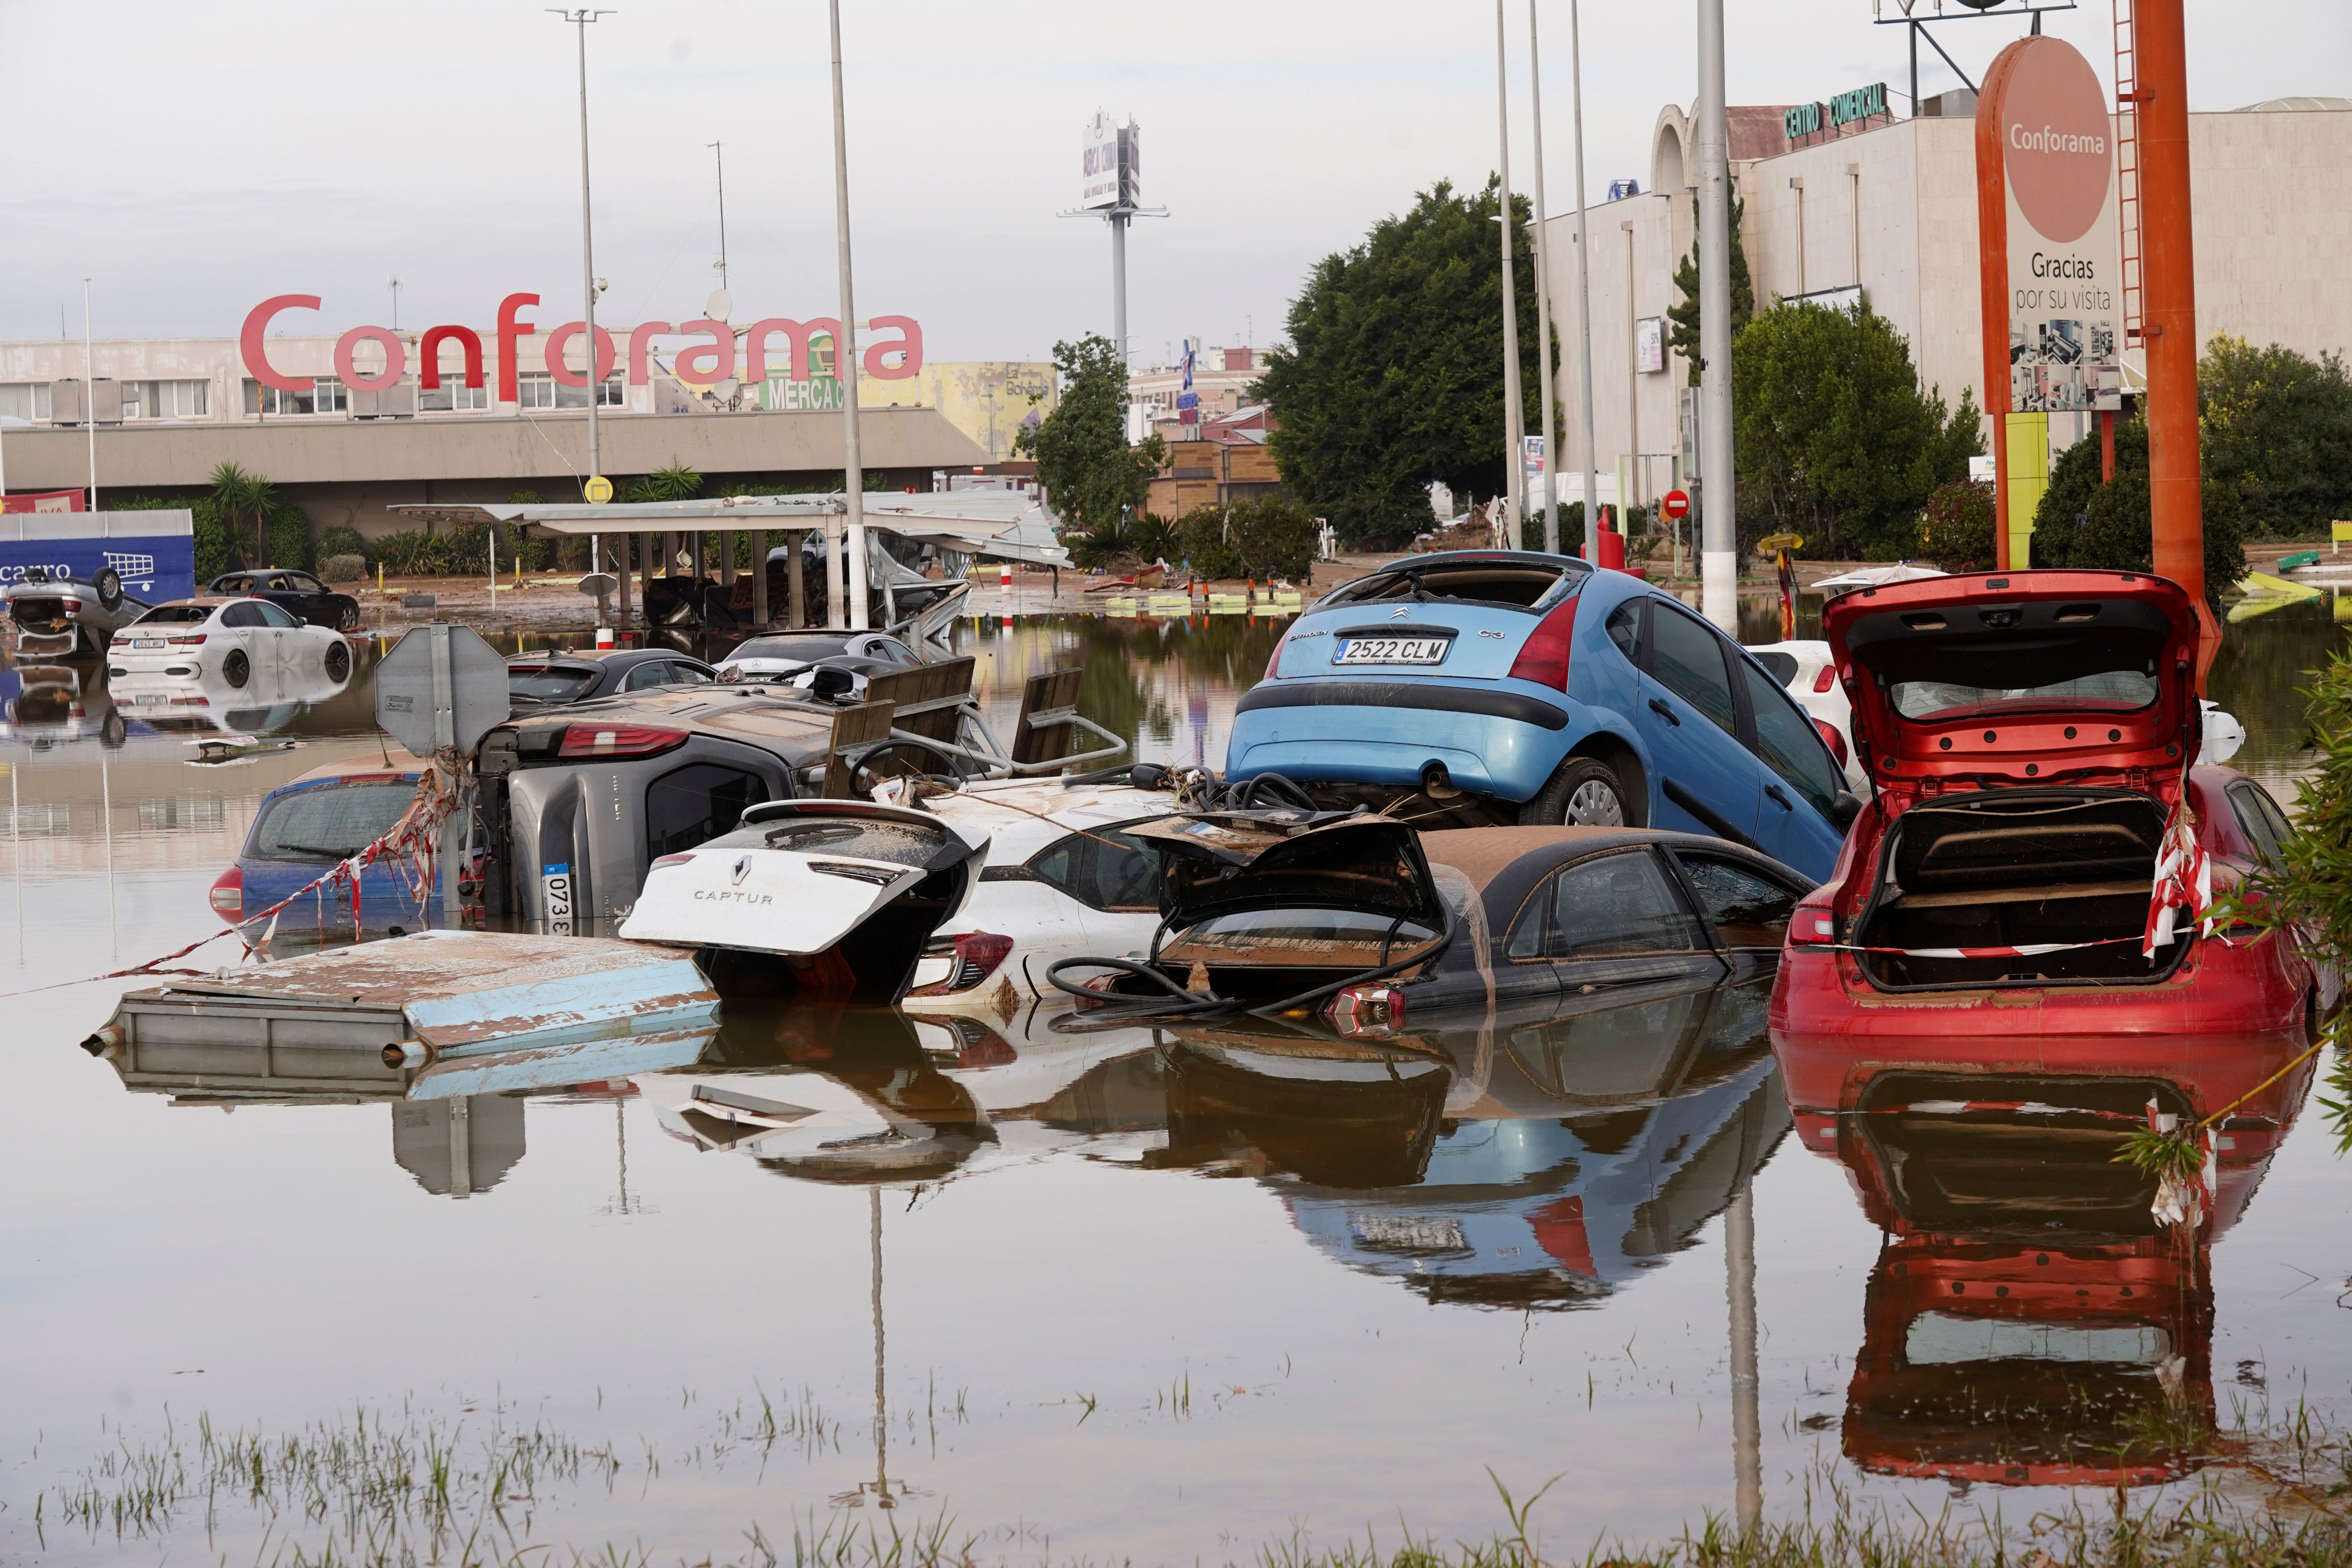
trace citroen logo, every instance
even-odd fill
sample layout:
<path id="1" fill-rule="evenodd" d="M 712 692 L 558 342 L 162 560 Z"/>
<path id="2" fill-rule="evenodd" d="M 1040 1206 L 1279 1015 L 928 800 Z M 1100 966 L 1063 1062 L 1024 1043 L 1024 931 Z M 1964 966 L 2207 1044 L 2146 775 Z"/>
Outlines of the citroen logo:
<path id="1" fill-rule="evenodd" d="M 1391 611 L 1390 618 L 1393 620 L 1407 618 L 1412 613 L 1412 606 L 1401 606 Z"/>
<path id="2" fill-rule="evenodd" d="M 752 857 L 747 853 L 737 859 L 732 869 L 732 883 L 739 886 L 746 878 L 752 865 Z"/>

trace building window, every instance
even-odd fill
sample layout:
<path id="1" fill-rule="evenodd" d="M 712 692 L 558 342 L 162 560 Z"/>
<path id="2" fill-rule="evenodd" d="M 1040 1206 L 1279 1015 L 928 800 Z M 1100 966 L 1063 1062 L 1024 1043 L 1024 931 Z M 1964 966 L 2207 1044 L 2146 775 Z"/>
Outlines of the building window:
<path id="1" fill-rule="evenodd" d="M 490 405 L 492 392 L 487 382 L 480 387 L 467 387 L 458 377 L 446 374 L 439 387 L 432 390 L 419 389 L 417 405 L 420 412 L 444 411 L 470 412 L 487 410 Z"/>
<path id="2" fill-rule="evenodd" d="M 33 421 L 45 421 L 51 417 L 50 384 L 45 382 L 0 384 L 0 417 L 11 417 Z"/>
<path id="3" fill-rule="evenodd" d="M 145 380 L 122 383 L 124 419 L 203 418 L 208 415 L 209 382 L 197 380 Z"/>
<path id="4" fill-rule="evenodd" d="M 523 410 L 551 409 L 584 409 L 588 403 L 588 388 L 558 384 L 550 374 L 524 372 L 518 376 L 518 408 Z M 624 378 L 616 374 L 607 378 L 600 387 L 599 407 L 621 407 L 625 400 Z"/>
<path id="5" fill-rule="evenodd" d="M 339 413 L 348 413 L 348 388 L 335 377 L 316 377 L 308 390 L 289 391 L 263 386 L 251 377 L 244 381 L 246 413 L 269 416 Z"/>

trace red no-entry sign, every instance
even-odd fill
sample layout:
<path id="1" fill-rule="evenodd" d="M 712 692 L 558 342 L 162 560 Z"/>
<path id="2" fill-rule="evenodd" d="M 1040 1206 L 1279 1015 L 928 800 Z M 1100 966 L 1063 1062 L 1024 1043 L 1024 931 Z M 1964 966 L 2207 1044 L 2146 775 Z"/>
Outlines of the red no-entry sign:
<path id="1" fill-rule="evenodd" d="M 1679 521 L 1686 517 L 1690 510 L 1690 499 L 1685 490 L 1677 489 L 1667 491 L 1661 499 L 1659 504 L 1661 511 L 1669 520 Z"/>

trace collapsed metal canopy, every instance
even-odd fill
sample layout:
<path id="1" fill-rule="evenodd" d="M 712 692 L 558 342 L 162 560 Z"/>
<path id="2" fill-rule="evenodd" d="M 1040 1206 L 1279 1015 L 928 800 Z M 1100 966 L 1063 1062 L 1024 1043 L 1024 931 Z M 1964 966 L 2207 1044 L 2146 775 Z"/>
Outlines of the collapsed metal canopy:
<path id="1" fill-rule="evenodd" d="M 638 503 L 478 504 L 420 503 L 397 505 L 387 510 L 435 522 L 466 526 L 501 522 L 551 535 L 573 536 L 665 530 L 730 532 L 797 526 L 823 528 L 828 520 L 846 515 L 846 498 L 839 493 L 805 493 Z M 968 551 L 1055 564 L 1066 563 L 1050 512 L 1034 498 L 1019 492 L 968 490 L 919 494 L 869 492 L 862 498 L 866 525 L 908 537 L 963 543 Z"/>

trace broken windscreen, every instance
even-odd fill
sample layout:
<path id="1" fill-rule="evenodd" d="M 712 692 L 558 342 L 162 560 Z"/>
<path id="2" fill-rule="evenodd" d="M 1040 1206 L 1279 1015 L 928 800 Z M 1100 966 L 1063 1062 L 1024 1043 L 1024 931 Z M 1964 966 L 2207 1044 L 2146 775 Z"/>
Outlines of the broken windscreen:
<path id="1" fill-rule="evenodd" d="M 310 788 L 279 796 L 267 805 L 254 831 L 252 854 L 266 858 L 333 861 L 346 858 L 369 846 L 389 831 L 417 797 L 415 782 L 394 779 Z"/>
<path id="2" fill-rule="evenodd" d="M 1939 719 L 2053 708 L 2071 711 L 2133 712 L 2156 702 L 2160 691 L 2153 672 L 2138 669 L 2119 669 L 2078 676 L 2041 684 L 2007 687 L 1975 686 L 1944 679 L 1891 681 L 1889 691 L 1897 712 L 1908 719 Z"/>
<path id="3" fill-rule="evenodd" d="M 1562 559 L 1557 563 L 1500 556 L 1426 563 L 1402 563 L 1337 590 L 1320 607 L 1382 602 L 1414 603 L 1453 601 L 1531 610 L 1566 579 L 1580 580 L 1590 571 L 1580 563 Z"/>
<path id="4" fill-rule="evenodd" d="M 930 866 L 949 839 L 947 830 L 895 821 L 838 817 L 816 817 L 768 822 L 731 832 L 709 842 L 704 848 L 759 847 L 798 854 L 822 854 L 916 867 Z"/>

